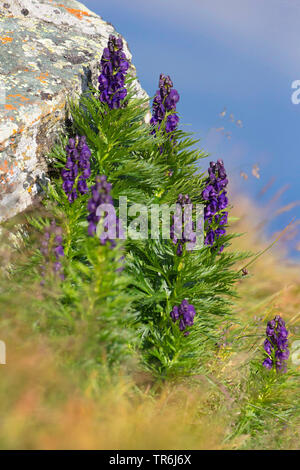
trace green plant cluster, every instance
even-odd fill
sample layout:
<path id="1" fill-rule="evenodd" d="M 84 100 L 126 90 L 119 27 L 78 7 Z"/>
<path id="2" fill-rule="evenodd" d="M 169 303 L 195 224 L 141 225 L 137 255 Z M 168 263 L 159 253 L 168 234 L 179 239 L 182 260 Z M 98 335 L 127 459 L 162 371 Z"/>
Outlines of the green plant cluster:
<path id="1" fill-rule="evenodd" d="M 224 236 L 225 250 L 221 255 L 204 245 L 200 250 L 190 251 L 184 250 L 183 256 L 178 256 L 171 240 L 154 240 L 150 238 L 143 240 L 120 240 L 113 250 L 100 244 L 98 238 L 88 236 L 87 207 L 90 194 L 80 195 L 71 205 L 62 188 L 60 173 L 66 162 L 65 147 L 70 136 L 84 135 L 91 150 L 91 176 L 88 181 L 89 189 L 94 183 L 97 175 L 105 175 L 112 188 L 112 195 L 117 207 L 119 196 L 127 196 L 128 205 L 140 203 L 150 208 L 151 204 L 175 204 L 179 193 L 188 194 L 194 204 L 203 202 L 201 195 L 207 177 L 206 170 L 200 167 L 202 161 L 207 155 L 197 147 L 198 142 L 188 133 L 181 130 L 173 131 L 171 140 L 161 125 L 154 136 L 144 118 L 149 101 L 135 98 L 130 78 L 126 83 L 129 90 L 125 105 L 120 109 L 110 109 L 98 99 L 97 91 L 91 88 L 80 100 L 70 102 L 70 122 L 67 134 L 63 135 L 48 157 L 52 170 L 52 178 L 47 188 L 44 200 L 45 216 L 32 218 L 30 222 L 40 233 L 53 219 L 63 230 L 63 242 L 65 255 L 63 261 L 64 281 L 59 281 L 50 272 L 42 296 L 52 295 L 55 283 L 55 306 L 51 306 L 43 319 L 43 327 L 53 330 L 53 334 L 73 334 L 79 325 L 84 325 L 90 346 L 83 361 L 112 364 L 123 364 L 129 354 L 136 354 L 146 368 L 162 379 L 196 374 L 212 355 L 219 336 L 220 325 L 230 314 L 231 298 L 235 295 L 234 284 L 240 276 L 233 265 L 245 255 L 227 250 L 233 235 Z M 169 315 L 173 307 L 180 304 L 186 298 L 196 309 L 195 321 L 188 337 L 184 336 Z M 27 276 L 38 279 L 43 258 L 38 248 L 26 268 Z"/>

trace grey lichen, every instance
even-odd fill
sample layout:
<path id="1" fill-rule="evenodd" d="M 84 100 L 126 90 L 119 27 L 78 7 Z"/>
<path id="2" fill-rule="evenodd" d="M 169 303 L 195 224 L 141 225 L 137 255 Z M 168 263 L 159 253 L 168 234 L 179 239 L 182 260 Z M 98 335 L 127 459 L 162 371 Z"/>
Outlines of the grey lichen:
<path id="1" fill-rule="evenodd" d="M 66 98 L 83 92 L 90 80 L 96 86 L 101 55 L 110 34 L 117 34 L 113 26 L 107 23 L 80 3 L 72 0 L 66 0 L 61 3 L 44 0 L 13 0 L 5 3 L 0 0 L 0 160 L 0 222 L 20 212 L 31 204 L 39 191 L 41 181 L 45 181 L 47 177 L 47 168 L 45 156 L 54 142 L 64 123 L 66 111 Z M 147 96 L 137 80 L 134 85 L 138 96 Z M 131 55 L 125 40 L 125 54 L 131 61 Z M 131 64 L 131 72 L 135 77 L 135 68 Z"/>

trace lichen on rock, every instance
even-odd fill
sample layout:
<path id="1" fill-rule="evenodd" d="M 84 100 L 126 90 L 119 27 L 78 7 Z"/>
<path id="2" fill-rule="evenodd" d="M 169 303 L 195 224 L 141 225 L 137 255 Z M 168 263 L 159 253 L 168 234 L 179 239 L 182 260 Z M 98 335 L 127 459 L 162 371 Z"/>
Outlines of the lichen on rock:
<path id="1" fill-rule="evenodd" d="M 71 0 L 63 0 L 63 4 L 54 0 L 0 0 L 0 222 L 22 211 L 31 204 L 47 179 L 47 166 L 45 156 L 55 141 L 65 121 L 67 98 L 83 92 L 91 81 L 96 86 L 99 71 L 99 61 L 110 34 L 117 34 L 113 26 L 78 2 Z M 147 96 L 136 79 L 134 84 L 137 96 Z M 131 60 L 131 55 L 125 40 L 124 49 L 127 57 Z M 135 68 L 131 63 L 131 74 L 135 75 Z"/>

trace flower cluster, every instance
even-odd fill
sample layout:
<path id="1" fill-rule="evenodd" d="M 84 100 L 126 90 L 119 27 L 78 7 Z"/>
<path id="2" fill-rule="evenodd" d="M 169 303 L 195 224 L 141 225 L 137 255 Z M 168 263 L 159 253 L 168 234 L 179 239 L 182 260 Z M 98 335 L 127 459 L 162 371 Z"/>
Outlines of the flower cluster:
<path id="1" fill-rule="evenodd" d="M 110 212 L 105 211 L 106 214 L 103 226 L 103 230 L 100 236 L 100 241 L 104 246 L 108 241 L 111 245 L 111 248 L 115 247 L 116 243 L 114 239 L 110 239 L 107 232 L 108 228 L 114 228 L 117 237 L 117 229 L 120 235 L 121 226 L 120 222 L 116 216 L 113 206 L 113 201 L 112 197 L 110 193 L 112 188 L 111 184 L 107 182 L 106 176 L 102 175 L 103 176 L 98 175 L 96 178 L 96 183 L 91 189 L 92 196 L 88 203 L 88 209 L 89 215 L 86 217 L 89 223 L 88 232 L 89 236 L 94 236 L 97 230 L 97 226 L 102 216 L 98 214 L 98 208 L 103 204 L 107 204 L 111 206 L 113 210 Z"/>
<path id="2" fill-rule="evenodd" d="M 171 310 L 170 315 L 174 323 L 178 320 L 179 320 L 179 325 L 180 331 L 184 331 L 185 336 L 189 335 L 190 331 L 185 331 L 188 326 L 192 326 L 194 323 L 194 318 L 196 313 L 195 309 L 193 305 L 188 303 L 186 299 L 184 299 L 179 306 L 174 306 L 172 312 Z"/>
<path id="3" fill-rule="evenodd" d="M 179 100 L 179 95 L 176 89 L 173 89 L 173 83 L 169 76 L 162 74 L 161 73 L 159 81 L 159 90 L 157 90 L 155 97 L 153 101 L 153 113 L 150 123 L 153 126 L 160 125 L 164 119 L 167 112 L 172 112 L 172 114 L 169 114 L 166 121 L 166 126 L 165 128 L 167 133 L 174 131 L 178 125 L 179 119 L 178 115 L 176 113 L 176 105 Z M 156 133 L 154 129 L 152 133 Z"/>
<path id="4" fill-rule="evenodd" d="M 227 193 L 225 189 L 228 183 L 227 175 L 225 170 L 223 161 L 220 159 L 215 162 L 210 162 L 210 166 L 208 169 L 209 176 L 207 180 L 207 184 L 202 193 L 202 197 L 206 202 L 204 212 L 204 218 L 206 226 L 206 231 L 205 244 L 213 246 L 214 243 L 218 238 L 226 233 L 224 226 L 227 224 L 228 216 L 228 212 L 225 210 L 228 205 Z M 221 245 L 219 252 L 223 251 L 224 245 Z"/>
<path id="5" fill-rule="evenodd" d="M 85 194 L 88 192 L 88 188 L 86 180 L 91 176 L 90 162 L 91 152 L 86 142 L 86 137 L 84 136 L 74 138 L 70 138 L 67 146 L 66 147 L 67 159 L 65 167 L 62 171 L 61 174 L 63 181 L 63 189 L 68 198 L 69 202 L 73 203 L 78 196 L 78 194 Z"/>
<path id="6" fill-rule="evenodd" d="M 275 319 L 268 322 L 266 330 L 266 334 L 267 338 L 264 342 L 264 349 L 267 356 L 263 362 L 263 366 L 270 370 L 275 365 L 277 372 L 286 372 L 286 361 L 289 357 L 288 342 L 288 330 L 286 329 L 284 320 L 278 315 L 273 318 Z"/>
<path id="7" fill-rule="evenodd" d="M 110 109 L 117 109 L 121 107 L 121 102 L 127 95 L 127 91 L 125 87 L 125 79 L 126 73 L 129 67 L 129 64 L 123 51 L 123 40 L 110 34 L 108 42 L 108 47 L 104 48 L 103 54 L 101 60 L 101 73 L 98 79 L 100 95 L 100 101 L 107 104 Z"/>
<path id="8" fill-rule="evenodd" d="M 176 252 L 177 256 L 182 256 L 183 252 L 183 247 L 186 242 L 195 242 L 196 238 L 195 234 L 190 233 L 193 227 L 193 223 L 190 214 L 188 217 L 184 210 L 184 205 L 192 204 L 189 195 L 185 195 L 179 194 L 177 201 L 177 205 L 175 215 L 172 216 L 172 224 L 170 228 L 170 237 L 175 245 L 177 245 L 177 249 Z M 181 233 L 181 238 L 177 238 L 178 233 L 179 229 Z"/>
<path id="9" fill-rule="evenodd" d="M 40 251 L 45 259 L 45 265 L 41 266 L 42 270 L 42 277 L 45 278 L 47 265 L 51 267 L 53 272 L 58 275 L 63 281 L 64 277 L 62 270 L 62 265 L 60 261 L 59 262 L 60 258 L 64 257 L 63 241 L 62 234 L 62 228 L 56 225 L 55 221 L 52 221 L 50 225 L 45 228 L 44 235 L 41 244 Z M 44 280 L 40 283 L 44 286 Z"/>

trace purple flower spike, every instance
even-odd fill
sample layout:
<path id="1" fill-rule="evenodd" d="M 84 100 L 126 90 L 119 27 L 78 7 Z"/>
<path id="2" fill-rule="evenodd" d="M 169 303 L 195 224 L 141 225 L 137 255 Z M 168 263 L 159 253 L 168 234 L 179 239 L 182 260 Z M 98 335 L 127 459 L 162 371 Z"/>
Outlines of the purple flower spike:
<path id="1" fill-rule="evenodd" d="M 122 102 L 127 95 L 127 91 L 125 87 L 125 79 L 129 66 L 129 64 L 123 51 L 123 40 L 110 34 L 108 42 L 108 47 L 104 49 L 101 61 L 101 73 L 98 79 L 98 86 L 100 93 L 100 101 L 107 104 L 110 109 L 117 109 L 122 107 Z"/>
<path id="2" fill-rule="evenodd" d="M 55 221 L 52 221 L 50 225 L 45 228 L 40 250 L 44 258 L 45 262 L 41 267 L 41 274 L 44 279 L 46 272 L 46 265 L 50 266 L 54 274 L 58 274 L 61 279 L 63 279 L 63 270 L 61 262 L 59 260 L 64 257 L 64 253 L 62 231 L 61 227 L 56 225 Z M 41 285 L 45 284 L 45 280 L 42 280 Z"/>
<path id="3" fill-rule="evenodd" d="M 185 243 L 190 242 L 195 244 L 196 239 L 195 233 L 191 233 L 187 229 L 188 234 L 185 234 L 185 230 L 184 223 L 188 222 L 184 216 L 184 206 L 192 203 L 189 195 L 178 194 L 177 203 L 179 205 L 178 210 L 172 217 L 172 224 L 170 228 L 170 237 L 172 241 L 177 247 L 176 253 L 178 257 L 182 256 Z M 180 225 L 180 216 L 181 218 L 181 231 L 180 238 L 177 238 L 176 234 L 175 226 L 178 222 L 178 229 Z"/>
<path id="4" fill-rule="evenodd" d="M 215 162 L 210 162 L 210 166 L 208 169 L 209 176 L 207 180 L 207 184 L 202 193 L 202 197 L 205 202 L 204 215 L 206 234 L 204 243 L 207 245 L 213 246 L 218 239 L 226 233 L 224 226 L 227 224 L 228 216 L 228 212 L 224 210 L 228 207 L 227 193 L 225 189 L 228 183 L 227 175 L 225 170 L 223 161 L 220 159 Z M 224 245 L 219 248 L 219 253 L 223 251 Z"/>
<path id="5" fill-rule="evenodd" d="M 112 186 L 111 184 L 107 182 L 106 176 L 102 175 L 103 176 L 98 175 L 96 178 L 96 183 L 91 189 L 91 193 L 92 195 L 87 207 L 89 214 L 87 217 L 87 221 L 89 222 L 88 231 L 89 236 L 95 236 L 97 230 L 97 226 L 102 216 L 97 215 L 97 210 L 100 205 L 104 204 L 108 204 L 113 205 L 113 200 L 111 194 L 110 194 Z M 109 238 L 108 234 L 105 230 L 108 229 L 108 225 L 109 223 L 112 227 L 115 223 L 116 236 L 122 237 L 122 228 L 121 223 L 118 218 L 112 217 L 107 215 L 104 226 L 104 230 L 100 236 L 100 243 L 104 245 L 109 242 L 110 244 L 110 248 L 114 248 L 116 244 L 115 240 Z"/>
<path id="6" fill-rule="evenodd" d="M 171 310 L 170 315 L 174 323 L 179 320 L 179 329 L 184 332 L 184 336 L 188 336 L 190 332 L 186 330 L 187 326 L 193 326 L 196 313 L 195 309 L 193 305 L 188 303 L 186 299 L 184 299 L 179 306 L 174 306 L 172 312 Z"/>
<path id="7" fill-rule="evenodd" d="M 170 314 L 173 321 L 174 322 L 176 322 L 179 318 L 180 317 L 179 308 L 178 306 L 175 306 L 171 312 L 171 314 Z"/>
<path id="8" fill-rule="evenodd" d="M 159 90 L 157 90 L 153 102 L 153 108 L 152 117 L 149 123 L 154 127 L 161 124 L 165 118 L 167 112 L 172 112 L 172 114 L 168 115 L 165 128 L 167 133 L 169 133 L 175 130 L 177 126 L 179 121 L 179 117 L 176 113 L 176 105 L 179 100 L 179 94 L 176 90 L 172 88 L 173 84 L 169 76 L 162 74 L 161 73 L 159 81 Z M 152 133 L 155 134 L 155 129 L 153 129 Z"/>
<path id="9" fill-rule="evenodd" d="M 274 348 L 273 346 L 267 338 L 264 343 L 264 350 L 265 350 L 267 354 L 271 354 L 271 352 Z"/>
<path id="10" fill-rule="evenodd" d="M 285 326 L 285 322 L 283 320 L 280 316 L 275 316 L 275 318 L 267 323 L 266 334 L 267 338 L 264 342 L 264 349 L 267 356 L 263 362 L 263 366 L 270 370 L 275 364 L 277 372 L 286 372 L 286 361 L 289 357 L 288 340 L 288 332 Z"/>
<path id="11" fill-rule="evenodd" d="M 272 369 L 273 365 L 273 363 L 272 359 L 268 358 L 266 358 L 263 362 L 263 366 L 268 369 Z"/>
<path id="12" fill-rule="evenodd" d="M 86 142 L 86 137 L 84 136 L 74 138 L 70 138 L 67 146 L 66 147 L 67 159 L 65 167 L 62 171 L 61 174 L 63 181 L 63 189 L 71 205 L 78 197 L 78 193 L 82 195 L 87 193 L 88 189 L 86 181 L 90 176 L 91 172 L 90 167 L 90 162 L 91 152 Z"/>

